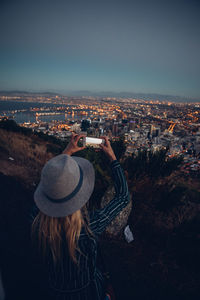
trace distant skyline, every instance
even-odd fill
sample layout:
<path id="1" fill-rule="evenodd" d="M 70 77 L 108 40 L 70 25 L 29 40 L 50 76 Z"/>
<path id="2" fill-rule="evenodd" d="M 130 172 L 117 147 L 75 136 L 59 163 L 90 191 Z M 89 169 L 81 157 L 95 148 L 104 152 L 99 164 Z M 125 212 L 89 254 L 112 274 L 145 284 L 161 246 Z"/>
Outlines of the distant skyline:
<path id="1" fill-rule="evenodd" d="M 62 0 L 55 1 L 51 0 L 2 0 L 0 4 L 0 30 L 1 36 L 0 59 L 0 90 L 54 91 L 66 94 L 72 92 L 87 90 L 94 93 L 110 91 L 116 93 L 122 92 L 145 93 L 151 93 L 180 96 L 200 99 L 200 1 L 196 0 L 142 0 L 138 1 L 132 0 L 78 0 L 74 1 Z"/>
<path id="2" fill-rule="evenodd" d="M 153 93 L 145 93 L 123 92 L 115 92 L 109 91 L 93 92 L 84 90 L 76 91 L 72 91 L 64 93 L 59 93 L 61 92 L 53 90 L 43 91 L 31 91 L 13 90 L 1 91 L 0 89 L 0 96 L 7 96 L 11 97 L 16 96 L 31 95 L 35 96 L 36 95 L 54 96 L 59 95 L 59 96 L 76 97 L 93 97 L 102 98 L 106 97 L 127 98 L 138 99 L 148 101 L 154 100 L 174 102 L 175 103 L 196 103 L 200 102 L 200 98 L 195 98 L 182 96 L 172 95 L 168 95 Z"/>

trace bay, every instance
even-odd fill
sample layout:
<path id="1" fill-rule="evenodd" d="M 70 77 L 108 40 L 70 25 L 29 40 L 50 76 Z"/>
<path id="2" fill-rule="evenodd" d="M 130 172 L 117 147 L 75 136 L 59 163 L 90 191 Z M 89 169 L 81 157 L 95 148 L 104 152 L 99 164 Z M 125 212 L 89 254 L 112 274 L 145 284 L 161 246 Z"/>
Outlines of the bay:
<path id="1" fill-rule="evenodd" d="M 32 123 L 36 122 L 36 112 L 30 110 L 33 108 L 44 108 L 43 113 L 45 110 L 45 108 L 48 109 L 48 112 L 55 112 L 52 108 L 58 107 L 69 106 L 66 104 L 54 104 L 50 103 L 32 102 L 24 102 L 14 101 L 8 100 L 10 101 L 0 101 L 0 114 L 1 116 L 5 115 L 11 117 L 18 123 L 30 122 Z M 52 121 L 80 120 L 83 118 L 80 116 L 74 115 L 73 117 L 69 114 L 65 114 L 64 112 L 60 114 L 46 115 L 42 115 L 38 117 L 38 120 L 49 123 Z M 21 111 L 24 110 L 26 111 Z M 14 112 L 17 111 L 19 112 Z"/>
<path id="2" fill-rule="evenodd" d="M 0 112 L 6 111 L 17 110 L 29 109 L 34 108 L 38 108 L 45 107 L 47 108 L 52 107 L 67 106 L 65 105 L 48 103 L 34 102 L 23 102 L 8 100 L 6 101 L 0 101 Z"/>

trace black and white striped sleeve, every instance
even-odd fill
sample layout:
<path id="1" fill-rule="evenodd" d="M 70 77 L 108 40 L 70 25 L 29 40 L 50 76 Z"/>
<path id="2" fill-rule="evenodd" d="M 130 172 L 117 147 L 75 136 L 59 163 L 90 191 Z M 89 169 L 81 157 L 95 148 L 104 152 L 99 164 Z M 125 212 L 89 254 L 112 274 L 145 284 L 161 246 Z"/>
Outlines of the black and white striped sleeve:
<path id="1" fill-rule="evenodd" d="M 103 208 L 99 210 L 94 211 L 90 216 L 90 227 L 91 231 L 95 234 L 101 234 L 110 223 L 120 212 L 128 203 L 130 200 L 130 198 L 127 183 L 123 170 L 117 160 L 116 160 L 111 163 L 112 176 L 114 181 L 115 193 L 115 197 Z"/>

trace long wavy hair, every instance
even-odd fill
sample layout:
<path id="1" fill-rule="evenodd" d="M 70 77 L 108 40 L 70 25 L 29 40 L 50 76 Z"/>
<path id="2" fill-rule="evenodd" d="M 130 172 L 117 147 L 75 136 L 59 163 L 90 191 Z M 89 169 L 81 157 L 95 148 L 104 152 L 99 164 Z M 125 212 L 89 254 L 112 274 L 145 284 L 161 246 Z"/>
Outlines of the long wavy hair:
<path id="1" fill-rule="evenodd" d="M 87 233 L 92 235 L 91 231 L 88 224 L 89 220 L 86 208 L 81 209 L 83 210 L 78 210 L 74 213 L 70 215 L 65 217 L 61 217 L 57 218 L 48 216 L 40 212 L 38 214 L 35 218 L 32 224 L 32 238 L 33 242 L 38 241 L 38 248 L 44 259 L 49 248 L 50 250 L 55 264 L 59 262 L 62 254 L 62 249 L 63 237 L 65 237 L 68 246 L 69 254 L 72 260 L 77 264 L 76 251 L 80 251 L 78 245 L 78 241 L 80 236 L 81 230 L 84 225 Z"/>

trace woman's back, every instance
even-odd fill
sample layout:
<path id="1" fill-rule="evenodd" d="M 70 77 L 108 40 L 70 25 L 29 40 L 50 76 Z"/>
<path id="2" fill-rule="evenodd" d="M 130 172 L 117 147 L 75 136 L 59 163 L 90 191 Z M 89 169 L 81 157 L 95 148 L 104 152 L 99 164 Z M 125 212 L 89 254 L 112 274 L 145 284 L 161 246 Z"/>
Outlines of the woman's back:
<path id="1" fill-rule="evenodd" d="M 99 270 L 96 263 L 97 257 L 97 238 L 87 232 L 87 230 L 83 226 L 81 232 L 78 242 L 78 249 L 75 254 L 77 262 L 74 262 L 71 257 L 69 251 L 68 242 L 64 234 L 62 237 L 62 248 L 60 254 L 59 260 L 55 263 L 50 247 L 47 247 L 45 257 L 42 257 L 41 253 L 35 247 L 33 252 L 35 264 L 36 267 L 34 272 L 39 274 L 38 280 L 39 290 L 44 292 L 45 297 L 49 297 L 53 299 L 67 299 L 71 300 L 76 299 L 103 299 L 104 281 L 100 271 Z M 41 275 L 43 278 L 41 281 Z"/>
<path id="2" fill-rule="evenodd" d="M 35 274 L 38 274 L 38 287 L 44 299 L 71 300 L 104 300 L 106 293 L 105 282 L 101 272 L 97 263 L 97 247 L 98 237 L 127 204 L 129 201 L 129 196 L 127 184 L 122 168 L 116 158 L 107 138 L 105 138 L 105 144 L 102 148 L 111 160 L 111 168 L 115 190 L 115 197 L 102 209 L 90 213 L 88 219 L 82 210 L 84 206 L 90 197 L 94 187 L 94 170 L 91 164 L 86 160 L 78 157 L 70 156 L 73 151 L 77 151 L 77 144 L 79 137 L 72 136 L 72 141 L 65 153 L 50 160 L 45 166 L 42 171 L 41 180 L 34 195 L 37 207 L 34 211 L 34 220 L 32 225 L 33 239 L 35 243 L 34 251 L 35 267 Z"/>

